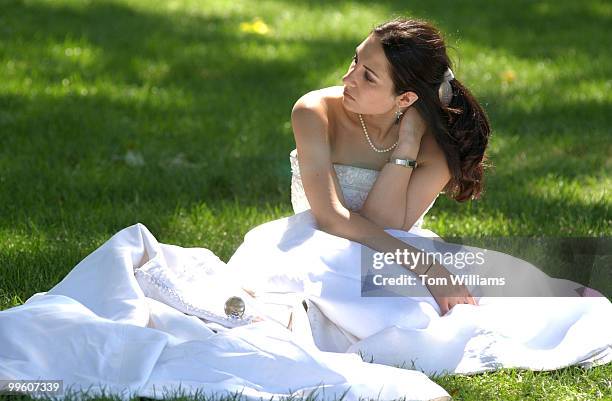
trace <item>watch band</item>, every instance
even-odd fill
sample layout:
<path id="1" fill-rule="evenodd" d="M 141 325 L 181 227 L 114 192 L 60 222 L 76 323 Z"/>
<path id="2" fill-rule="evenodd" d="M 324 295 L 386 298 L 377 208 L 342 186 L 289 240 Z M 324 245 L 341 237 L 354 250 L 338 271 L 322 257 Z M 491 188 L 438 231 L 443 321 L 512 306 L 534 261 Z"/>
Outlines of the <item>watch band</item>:
<path id="1" fill-rule="evenodd" d="M 418 163 L 414 160 L 408 159 L 392 158 L 389 160 L 389 164 L 390 163 L 403 166 L 404 167 L 409 167 L 416 168 Z"/>

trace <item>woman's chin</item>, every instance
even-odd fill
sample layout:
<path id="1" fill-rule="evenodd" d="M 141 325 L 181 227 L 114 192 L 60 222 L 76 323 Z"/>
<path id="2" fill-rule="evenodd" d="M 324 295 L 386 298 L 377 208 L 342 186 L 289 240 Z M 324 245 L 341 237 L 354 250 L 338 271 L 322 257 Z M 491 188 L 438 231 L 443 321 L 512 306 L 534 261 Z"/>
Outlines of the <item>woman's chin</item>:
<path id="1" fill-rule="evenodd" d="M 342 103 L 345 108 L 346 109 L 350 111 L 354 111 L 355 101 L 354 99 L 345 95 L 343 95 L 342 98 Z"/>

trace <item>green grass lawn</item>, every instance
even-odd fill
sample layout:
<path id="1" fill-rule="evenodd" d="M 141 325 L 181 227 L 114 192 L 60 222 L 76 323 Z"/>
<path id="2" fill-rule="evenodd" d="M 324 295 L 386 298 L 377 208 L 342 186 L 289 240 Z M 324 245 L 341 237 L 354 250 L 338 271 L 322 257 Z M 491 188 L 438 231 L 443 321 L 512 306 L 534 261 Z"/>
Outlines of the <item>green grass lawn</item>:
<path id="1" fill-rule="evenodd" d="M 454 75 L 474 92 L 489 114 L 493 129 L 489 156 L 496 167 L 488 173 L 486 192 L 481 200 L 462 204 L 440 197 L 425 219 L 425 226 L 443 236 L 602 236 L 611 234 L 612 147 L 610 140 L 612 93 L 612 35 L 612 4 L 605 1 L 433 1 L 332 2 L 328 1 L 111 0 L 1 0 L 0 5 L 0 227 L 0 310 L 20 304 L 34 293 L 48 290 L 82 259 L 120 229 L 140 221 L 162 242 L 208 248 L 227 261 L 248 229 L 260 223 L 291 214 L 289 152 L 294 146 L 289 114 L 296 99 L 310 90 L 339 84 L 356 47 L 374 25 L 398 15 L 422 17 L 433 21 L 445 33 L 455 64 Z M 501 371 L 491 374 L 435 378 L 458 400 L 570 400 L 612 399 L 611 365 L 585 371 L 575 367 L 552 372 Z"/>

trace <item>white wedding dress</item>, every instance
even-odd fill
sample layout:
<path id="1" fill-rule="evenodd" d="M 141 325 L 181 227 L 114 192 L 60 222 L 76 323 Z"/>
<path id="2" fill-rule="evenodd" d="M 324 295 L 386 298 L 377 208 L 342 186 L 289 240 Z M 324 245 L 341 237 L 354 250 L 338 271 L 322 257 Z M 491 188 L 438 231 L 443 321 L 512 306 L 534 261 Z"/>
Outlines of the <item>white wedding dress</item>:
<path id="1" fill-rule="evenodd" d="M 571 365 L 593 366 L 611 361 L 612 305 L 605 297 L 541 298 L 505 298 L 480 296 L 480 306 L 458 305 L 441 318 L 438 306 L 423 286 L 416 286 L 411 297 L 361 297 L 361 245 L 318 230 L 303 191 L 295 150 L 291 155 L 293 216 L 278 219 L 253 228 L 227 264 L 206 248 L 185 248 L 161 243 L 140 223 L 123 229 L 78 264 L 62 281 L 47 292 L 36 293 L 23 304 L 0 312 L 0 379 L 59 379 L 71 390 L 88 389 L 90 396 L 104 391 L 126 399 L 133 395 L 160 398 L 177 390 L 208 395 L 239 392 L 248 400 L 287 396 L 308 396 L 313 391 L 324 400 L 336 399 L 344 394 L 347 401 L 364 398 L 420 400 L 450 400 L 448 393 L 425 375 L 437 373 L 473 373 L 511 366 L 545 370 Z M 355 211 L 361 207 L 378 172 L 350 166 L 334 165 L 348 206 Z M 530 273 L 545 293 L 550 283 L 562 284 L 572 291 L 578 284 L 550 279 L 525 262 L 502 253 L 490 252 L 492 260 L 502 266 L 511 262 L 518 275 Z M 385 230 L 408 243 L 419 240 L 424 247 L 445 245 L 435 233 L 421 227 L 422 217 L 410 231 Z M 245 319 L 227 319 L 222 308 L 226 298 L 237 294 L 246 301 Z M 248 315 L 265 316 L 266 320 L 252 323 Z M 256 291 L 255 299 L 241 289 L 242 285 Z M 479 289 L 467 287 L 477 295 Z"/>
<path id="2" fill-rule="evenodd" d="M 243 243 L 228 262 L 228 268 L 263 294 L 291 292 L 302 293 L 308 301 L 308 314 L 314 340 L 319 349 L 327 351 L 358 353 L 366 360 L 384 364 L 415 368 L 428 374 L 451 373 L 473 373 L 508 367 L 549 370 L 575 364 L 585 366 L 607 363 L 612 360 L 612 305 L 606 297 L 552 297 L 546 295 L 574 293 L 583 286 L 570 281 L 551 278 L 527 262 L 500 252 L 485 250 L 489 274 L 510 276 L 529 294 L 538 293 L 538 297 L 504 297 L 486 296 L 488 289 L 467 285 L 469 290 L 479 302 L 479 306 L 458 304 L 441 318 L 439 307 L 426 288 L 419 283 L 411 289 L 413 297 L 362 297 L 361 277 L 362 245 L 318 230 L 302 186 L 296 150 L 290 153 L 292 172 L 291 200 L 296 215 L 262 224 L 248 232 Z M 348 207 L 355 211 L 360 209 L 377 177 L 378 171 L 344 165 L 335 164 L 334 168 Z M 386 229 L 387 233 L 419 248 L 433 252 L 447 246 L 435 233 L 422 227 L 426 211 L 409 231 Z M 480 248 L 463 246 L 462 250 L 480 250 Z"/>

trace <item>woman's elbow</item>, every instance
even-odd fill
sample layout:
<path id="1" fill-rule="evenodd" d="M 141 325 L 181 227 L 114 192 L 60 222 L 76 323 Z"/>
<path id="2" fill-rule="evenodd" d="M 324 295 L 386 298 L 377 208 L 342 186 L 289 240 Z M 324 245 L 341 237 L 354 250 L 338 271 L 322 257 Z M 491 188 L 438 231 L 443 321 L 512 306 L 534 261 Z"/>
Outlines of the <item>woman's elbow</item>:
<path id="1" fill-rule="evenodd" d="M 313 212 L 313 214 L 317 223 L 317 228 L 322 231 L 326 232 L 333 235 L 337 235 L 344 230 L 342 228 L 350 216 L 350 211 L 335 211 L 319 212 Z"/>
<path id="2" fill-rule="evenodd" d="M 362 217 L 366 218 L 371 221 L 378 223 L 384 220 L 384 216 L 375 209 L 373 208 L 369 208 L 367 202 L 363 205 L 363 206 L 358 212 Z"/>

